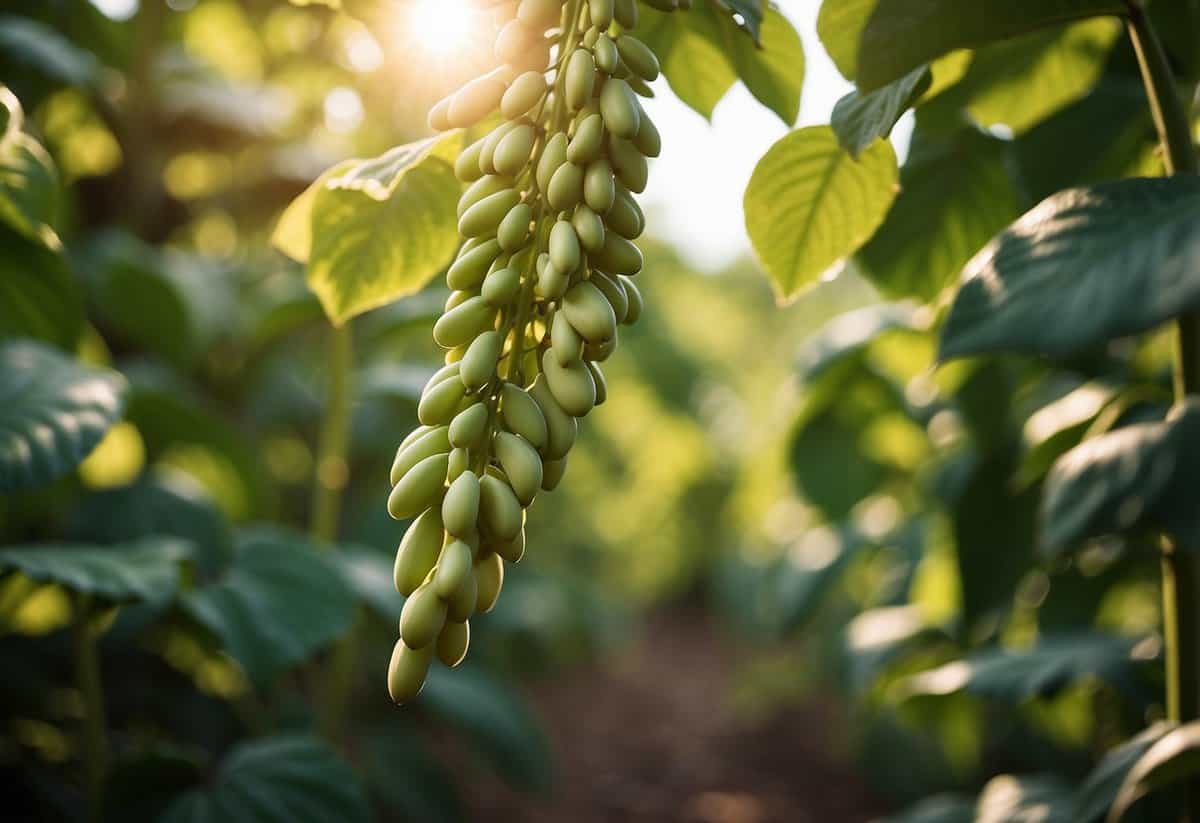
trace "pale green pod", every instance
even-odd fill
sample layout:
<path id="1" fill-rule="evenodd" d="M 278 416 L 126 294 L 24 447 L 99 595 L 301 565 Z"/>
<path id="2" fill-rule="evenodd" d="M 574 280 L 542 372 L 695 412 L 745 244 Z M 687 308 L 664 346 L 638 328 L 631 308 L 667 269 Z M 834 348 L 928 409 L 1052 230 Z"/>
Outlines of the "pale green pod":
<path id="1" fill-rule="evenodd" d="M 515 78 L 502 97 L 500 106 L 503 116 L 510 121 L 519 119 L 534 108 L 547 90 L 547 84 L 542 73 L 535 71 L 528 71 Z"/>
<path id="2" fill-rule="evenodd" d="M 448 469 L 449 455 L 442 453 L 425 458 L 404 475 L 394 487 L 388 499 L 388 512 L 395 519 L 410 518 L 439 502 L 443 494 Z"/>
<path id="3" fill-rule="evenodd" d="M 608 158 L 611 164 L 616 179 L 633 192 L 640 193 L 644 191 L 648 181 L 648 166 L 646 158 L 631 142 L 610 136 L 608 150 Z"/>
<path id="4" fill-rule="evenodd" d="M 598 214 L 603 215 L 607 213 L 613 204 L 615 196 L 615 181 L 611 166 L 606 158 L 602 157 L 589 164 L 586 170 L 584 180 L 584 200 L 589 207 Z"/>
<path id="5" fill-rule="evenodd" d="M 496 239 L 489 239 L 471 248 L 463 250 L 447 271 L 446 278 L 447 285 L 453 290 L 470 290 L 480 285 L 489 269 L 501 252 L 501 246 Z"/>
<path id="6" fill-rule="evenodd" d="M 479 334 L 469 346 L 461 362 L 460 378 L 465 387 L 473 392 L 477 391 L 493 379 L 503 348 L 504 336 L 500 331 L 491 330 Z"/>
<path id="7" fill-rule="evenodd" d="M 506 88 L 501 71 L 497 70 L 468 82 L 451 97 L 445 122 L 452 128 L 467 128 L 474 125 L 496 108 Z"/>
<path id="8" fill-rule="evenodd" d="M 448 427 L 448 442 L 452 447 L 467 449 L 480 447 L 484 442 L 489 420 L 489 412 L 485 403 L 477 402 L 457 414 Z"/>
<path id="9" fill-rule="evenodd" d="M 639 129 L 632 142 L 641 154 L 651 159 L 660 156 L 662 145 L 660 133 L 650 117 L 641 111 Z"/>
<path id="10" fill-rule="evenodd" d="M 467 470 L 451 483 L 442 502 L 442 514 L 445 530 L 452 536 L 462 539 L 469 538 L 475 533 L 479 510 L 479 479 L 473 472 Z M 457 587 L 457 582 L 450 589 L 438 590 L 444 598 Z"/>
<path id="11" fill-rule="evenodd" d="M 537 30 L 544 30 L 552 26 L 560 19 L 563 3 L 559 0 L 521 0 L 517 10 L 517 19 L 529 28 Z"/>
<path id="12" fill-rule="evenodd" d="M 641 315 L 644 307 L 644 303 L 640 291 L 632 280 L 626 276 L 622 275 L 618 275 L 618 280 L 624 288 L 628 301 L 628 310 L 623 322 L 627 325 L 631 325 L 637 322 Z"/>
<path id="13" fill-rule="evenodd" d="M 469 208 L 490 195 L 512 188 L 512 182 L 498 175 L 491 174 L 479 178 L 469 186 L 460 197 L 457 207 L 457 217 L 461 218 Z M 480 239 L 476 244 L 484 242 Z"/>
<path id="14" fill-rule="evenodd" d="M 461 585 L 451 596 L 447 604 L 447 619 L 451 622 L 465 622 L 473 615 L 476 602 L 477 585 L 473 567 L 468 567 L 469 573 L 464 576 Z"/>
<path id="15" fill-rule="evenodd" d="M 596 399 L 596 406 L 602 405 L 607 400 L 607 385 L 606 380 L 600 367 L 595 361 L 587 360 L 585 364 L 593 379 L 595 385 Z"/>
<path id="16" fill-rule="evenodd" d="M 626 75 L 623 77 L 630 86 L 633 92 L 639 97 L 649 99 L 655 96 L 652 88 L 640 77 L 629 72 L 626 66 Z M 645 119 L 645 114 L 644 109 L 640 109 L 640 118 Z"/>
<path id="17" fill-rule="evenodd" d="M 562 310 L 556 312 L 551 322 L 551 350 L 560 365 L 565 366 L 580 358 L 583 348 L 583 340 Z"/>
<path id="18" fill-rule="evenodd" d="M 534 498 L 541 485 L 542 473 L 542 461 L 533 445 L 518 435 L 508 432 L 502 431 L 497 433 L 493 442 L 494 451 L 501 466 L 509 478 L 510 484 L 520 503 L 524 506 L 528 506 Z"/>
<path id="19" fill-rule="evenodd" d="M 561 310 L 566 316 L 571 325 L 583 339 L 589 342 L 598 342 L 612 337 L 615 332 L 617 322 L 614 309 L 602 291 L 589 281 L 581 281 L 570 288 L 563 298 Z"/>
<path id="20" fill-rule="evenodd" d="M 398 450 L 390 472 L 390 481 L 393 486 L 410 470 L 418 463 L 426 458 L 434 455 L 447 453 L 450 449 L 447 426 L 437 426 L 428 428 L 425 434 L 406 444 L 402 444 Z"/>
<path id="21" fill-rule="evenodd" d="M 500 416 L 509 431 L 521 436 L 537 449 L 545 447 L 548 434 L 545 419 L 539 406 L 525 390 L 515 384 L 506 382 L 501 389 L 500 400 Z"/>
<path id="22" fill-rule="evenodd" d="M 561 481 L 565 473 L 567 462 L 565 457 L 560 460 L 554 461 L 548 461 L 544 463 L 543 472 L 542 489 L 545 491 L 554 491 Z"/>
<path id="23" fill-rule="evenodd" d="M 643 212 L 633 196 L 624 186 L 618 186 L 612 207 L 604 218 L 607 227 L 621 236 L 629 240 L 635 240 L 641 235 L 645 227 L 645 220 Z"/>
<path id="24" fill-rule="evenodd" d="M 624 29 L 631 30 L 636 28 L 638 23 L 638 11 L 636 0 L 614 0 L 614 18 Z"/>
<path id="25" fill-rule="evenodd" d="M 653 51 L 640 40 L 630 34 L 624 33 L 617 37 L 616 44 L 619 54 L 627 66 L 636 74 L 648 82 L 653 82 L 659 76 L 660 70 L 659 62 Z"/>
<path id="26" fill-rule="evenodd" d="M 547 38 L 539 35 L 524 53 L 516 60 L 509 63 L 506 69 L 510 74 L 531 71 L 545 72 L 549 67 L 549 56 L 552 43 L 556 42 L 554 38 Z"/>
<path id="27" fill-rule="evenodd" d="M 596 78 L 596 70 L 594 58 L 590 52 L 585 49 L 579 48 L 574 51 L 567 60 L 564 79 L 564 86 L 565 100 L 570 111 L 574 111 L 583 107 L 591 100 L 594 90 Z"/>
<path id="28" fill-rule="evenodd" d="M 602 30 L 607 29 L 611 24 L 613 20 L 614 10 L 614 4 L 613 0 L 588 0 L 588 8 L 591 21 L 593 25 Z"/>
<path id="29" fill-rule="evenodd" d="M 485 331 L 493 327 L 497 314 L 496 309 L 491 306 L 480 296 L 473 296 L 441 316 L 435 324 L 433 333 L 435 341 L 444 348 L 453 348 L 469 342 Z"/>
<path id="30" fill-rule="evenodd" d="M 458 375 L 460 367 L 458 364 L 451 363 L 439 368 L 429 379 L 423 388 L 423 392 L 430 389 L 436 385 Z"/>
<path id="31" fill-rule="evenodd" d="M 547 199 L 551 207 L 557 211 L 566 211 L 574 207 L 583 197 L 584 170 L 580 167 L 569 162 L 565 162 L 557 168 L 551 178 L 549 186 L 546 192 Z M 482 203 L 471 208 L 478 208 Z"/>
<path id="32" fill-rule="evenodd" d="M 499 124 L 484 138 L 479 157 L 479 166 L 481 173 L 489 175 L 497 174 L 494 161 L 496 150 L 500 143 L 518 124 L 510 121 Z"/>
<path id="33" fill-rule="evenodd" d="M 643 257 L 637 246 L 615 232 L 607 232 L 604 247 L 599 254 L 590 255 L 590 260 L 594 266 L 610 273 L 616 274 L 635 275 L 641 270 L 643 263 Z"/>
<path id="34" fill-rule="evenodd" d="M 418 696 L 424 685 L 433 656 L 434 648 L 430 646 L 423 649 L 415 650 L 407 647 L 402 640 L 396 640 L 388 670 L 388 686 L 389 694 L 393 702 L 399 705 L 409 702 Z"/>
<path id="35" fill-rule="evenodd" d="M 399 627 L 401 636 L 406 646 L 412 649 L 421 649 L 431 644 L 440 632 L 445 621 L 447 612 L 446 604 L 437 594 L 430 584 L 423 584 L 406 600 L 402 609 Z"/>
<path id="36" fill-rule="evenodd" d="M 452 128 L 449 118 L 449 110 L 451 99 L 446 97 L 434 104 L 427 116 L 427 123 L 432 130 L 437 131 L 445 131 Z"/>
<path id="37" fill-rule="evenodd" d="M 465 395 L 465 389 L 460 381 L 446 380 L 434 386 L 422 394 L 418 406 L 418 420 L 425 425 L 437 425 L 448 424 L 457 410 Z"/>
<path id="38" fill-rule="evenodd" d="M 566 156 L 568 161 L 581 166 L 585 166 L 597 157 L 604 147 L 604 120 L 600 114 L 592 114 L 583 119 L 575 133 L 569 142 Z"/>
<path id="39" fill-rule="evenodd" d="M 595 406 L 595 384 L 590 373 L 581 361 L 576 361 L 566 366 L 561 366 L 551 352 L 547 351 L 543 356 L 543 373 L 546 378 L 548 389 L 561 409 L 574 417 L 583 417 Z"/>
<path id="40" fill-rule="evenodd" d="M 397 450 L 397 456 L 409 445 L 435 428 L 432 426 L 420 425 L 410 431 L 401 442 Z"/>
<path id="41" fill-rule="evenodd" d="M 519 293 L 521 282 L 520 273 L 517 268 L 509 266 L 488 274 L 482 285 L 481 295 L 489 304 L 496 308 L 501 308 L 509 304 Z"/>
<path id="42" fill-rule="evenodd" d="M 496 38 L 494 48 L 496 57 L 502 62 L 514 64 L 520 62 L 537 41 L 541 39 L 541 33 L 515 19 L 510 21 L 501 29 Z"/>
<path id="43" fill-rule="evenodd" d="M 447 481 L 452 484 L 469 468 L 471 459 L 468 449 L 464 448 L 453 448 L 449 454 L 449 458 L 447 476 Z"/>
<path id="44" fill-rule="evenodd" d="M 436 645 L 436 653 L 439 660 L 448 667 L 453 668 L 460 664 L 465 657 L 469 647 L 470 636 L 469 621 L 460 622 L 448 621 L 444 626 L 438 638 Z"/>
<path id="45" fill-rule="evenodd" d="M 614 336 L 608 339 L 594 343 L 589 343 L 585 345 L 582 355 L 583 359 L 587 361 L 602 362 L 608 359 L 617 348 L 618 340 L 618 335 L 614 332 Z"/>
<path id="46" fill-rule="evenodd" d="M 567 413 L 552 394 L 545 374 L 539 374 L 530 388 L 529 393 L 539 405 L 547 424 L 547 443 L 542 452 L 546 460 L 559 460 L 566 456 L 576 440 L 578 429 L 578 424 L 575 418 Z M 548 353 L 543 357 L 553 357 Z"/>
<path id="47" fill-rule="evenodd" d="M 475 574 L 477 586 L 477 596 L 475 608 L 475 613 L 486 614 L 492 610 L 499 598 L 504 578 L 504 561 L 497 553 L 489 553 L 480 559 L 475 566 Z"/>
<path id="48" fill-rule="evenodd" d="M 522 529 L 515 537 L 509 540 L 489 542 L 488 547 L 507 562 L 517 564 L 523 557 L 526 547 L 524 530 Z"/>
<path id="49" fill-rule="evenodd" d="M 596 252 L 602 250 L 604 244 L 605 228 L 604 221 L 586 204 L 581 203 L 576 208 L 572 216 L 571 221 L 580 244 L 587 253 Z"/>
<path id="50" fill-rule="evenodd" d="M 426 510 L 410 524 L 401 541 L 396 555 L 393 572 L 395 589 L 401 594 L 407 596 L 418 588 L 436 564 L 442 548 L 444 537 L 443 524 L 439 508 L 435 507 Z"/>
<path id="51" fill-rule="evenodd" d="M 442 550 L 431 584 L 438 597 L 448 601 L 462 585 L 465 577 L 472 573 L 472 565 L 473 551 L 470 545 L 461 540 L 454 540 L 447 543 Z M 476 496 L 478 492 L 478 485 L 476 480 Z"/>
<path id="52" fill-rule="evenodd" d="M 551 264 L 560 271 L 569 276 L 577 270 L 581 261 L 581 252 L 579 240 L 572 224 L 564 219 L 555 223 L 551 230 L 548 243 L 548 249 Z"/>
<path id="53" fill-rule="evenodd" d="M 536 288 L 537 293 L 545 299 L 557 299 L 565 292 L 569 284 L 569 276 L 561 271 L 547 260 L 546 264 L 539 269 Z"/>
<path id="54" fill-rule="evenodd" d="M 600 271 L 593 271 L 590 281 L 607 299 L 613 310 L 617 324 L 621 324 L 627 315 L 629 307 L 629 302 L 623 286 L 616 276 L 609 275 Z"/>
<path id="55" fill-rule="evenodd" d="M 517 203 L 506 215 L 497 228 L 497 241 L 500 248 L 506 252 L 513 253 L 524 247 L 529 238 L 532 215 L 531 206 L 527 203 Z"/>
<path id="56" fill-rule="evenodd" d="M 522 123 L 511 130 L 498 144 L 493 156 L 493 164 L 497 173 L 511 177 L 517 176 L 530 160 L 536 138 L 536 133 L 531 125 Z"/>
<path id="57" fill-rule="evenodd" d="M 520 194 L 514 190 L 507 189 L 488 196 L 468 208 L 459 220 L 458 228 L 461 235 L 465 237 L 493 236 L 505 215 L 520 202 Z"/>
<path id="58" fill-rule="evenodd" d="M 566 151 L 569 144 L 566 133 L 557 132 L 548 139 L 536 168 L 535 176 L 538 188 L 541 192 L 547 192 L 554 174 L 562 164 L 566 162 Z"/>
<path id="59" fill-rule="evenodd" d="M 448 297 L 443 309 L 443 313 L 447 313 L 451 311 L 464 303 L 472 297 L 476 296 L 477 292 L 473 289 L 468 290 L 458 290 L 451 293 Z"/>
<path id="60" fill-rule="evenodd" d="M 480 480 L 480 528 L 489 537 L 502 541 L 513 540 L 521 530 L 523 523 L 523 512 L 516 495 L 508 482 L 491 474 L 487 474 Z"/>
<path id="61" fill-rule="evenodd" d="M 610 134 L 618 138 L 631 138 L 636 135 L 640 122 L 640 106 L 634 93 L 626 81 L 615 77 L 610 77 L 604 83 L 600 97 L 600 106 L 605 125 Z"/>
<path id="62" fill-rule="evenodd" d="M 617 70 L 620 63 L 619 54 L 615 44 L 607 34 L 601 34 L 593 48 L 593 52 L 598 69 L 607 75 L 613 75 Z"/>
<path id="63" fill-rule="evenodd" d="M 462 151 L 455 162 L 454 170 L 457 178 L 464 183 L 472 183 L 480 179 L 482 173 L 479 167 L 479 157 L 483 144 L 483 138 L 476 141 Z"/>
<path id="64" fill-rule="evenodd" d="M 465 352 L 467 347 L 463 345 L 448 350 L 445 355 L 444 360 L 447 364 L 458 364 Z"/>

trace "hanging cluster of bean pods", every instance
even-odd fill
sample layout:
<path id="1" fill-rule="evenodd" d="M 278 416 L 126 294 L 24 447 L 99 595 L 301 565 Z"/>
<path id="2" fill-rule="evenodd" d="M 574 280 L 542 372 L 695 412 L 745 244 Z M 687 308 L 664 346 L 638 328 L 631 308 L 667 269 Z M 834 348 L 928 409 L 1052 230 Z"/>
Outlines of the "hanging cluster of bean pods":
<path id="1" fill-rule="evenodd" d="M 525 552 L 524 513 L 540 490 L 552 491 L 560 481 L 582 417 L 606 400 L 607 388 L 601 366 L 617 346 L 619 326 L 637 321 L 643 305 L 635 280 L 644 261 L 633 241 L 644 231 L 644 216 L 633 196 L 647 186 L 647 158 L 660 154 L 660 135 L 640 104 L 660 70 L 655 53 L 630 33 L 639 22 L 636 0 L 524 0 L 490 3 L 498 31 L 494 51 L 502 66 L 468 83 L 430 110 L 430 125 L 437 130 L 471 127 L 500 109 L 501 123 L 462 152 L 454 171 L 467 186 L 458 207 L 462 248 L 445 276 L 452 293 L 433 331 L 436 342 L 447 350 L 446 365 L 425 385 L 417 412 L 421 425 L 401 443 L 391 473 L 390 515 L 414 519 L 401 542 L 395 564 L 395 588 L 407 597 L 388 673 L 389 693 L 397 704 L 410 700 L 420 692 L 434 658 L 455 667 L 468 651 L 471 616 L 491 610 L 500 594 L 506 563 L 517 563 Z M 675 0 L 655 0 L 652 7 L 673 11 Z"/>

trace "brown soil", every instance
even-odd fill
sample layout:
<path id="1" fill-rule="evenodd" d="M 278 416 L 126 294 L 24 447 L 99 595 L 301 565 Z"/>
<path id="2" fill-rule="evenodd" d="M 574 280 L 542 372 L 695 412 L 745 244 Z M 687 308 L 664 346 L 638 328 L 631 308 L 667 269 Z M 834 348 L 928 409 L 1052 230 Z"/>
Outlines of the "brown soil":
<path id="1" fill-rule="evenodd" d="M 551 738 L 557 765 L 556 787 L 551 797 L 538 799 L 508 791 L 494 779 L 475 784 L 467 799 L 471 820 L 486 823 L 671 823 L 786 823 L 866 821 L 880 813 L 860 778 L 839 754 L 827 711 L 815 704 L 780 709 L 765 717 L 751 718 L 733 708 L 729 699 L 733 674 L 745 659 L 702 613 L 674 614 L 652 618 L 639 642 L 619 657 L 529 686 L 529 696 Z"/>

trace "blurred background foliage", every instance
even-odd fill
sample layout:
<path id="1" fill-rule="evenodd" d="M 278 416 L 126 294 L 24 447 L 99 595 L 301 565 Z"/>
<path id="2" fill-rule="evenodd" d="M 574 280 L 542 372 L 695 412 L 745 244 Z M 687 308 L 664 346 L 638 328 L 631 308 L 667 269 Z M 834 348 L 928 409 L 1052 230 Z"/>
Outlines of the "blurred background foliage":
<path id="1" fill-rule="evenodd" d="M 609 364 L 610 401 L 587 421 L 565 485 L 530 513 L 534 549 L 511 575 L 496 611 L 478 620 L 470 664 L 434 675 L 417 706 L 396 711 L 387 701 L 382 678 L 402 600 L 391 588 L 391 558 L 404 528 L 386 516 L 387 473 L 395 446 L 416 423 L 414 401 L 440 358 L 428 331 L 446 296 L 440 283 L 355 319 L 352 436 L 345 464 L 319 464 L 315 451 L 331 388 L 324 352 L 331 329 L 299 266 L 270 248 L 282 210 L 330 166 L 422 137 L 428 106 L 489 64 L 430 51 L 402 14 L 265 0 L 174 0 L 98 6 L 84 0 L 0 1 L 0 79 L 8 88 L 4 173 L 21 178 L 0 203 L 0 428 L 31 451 L 1 454 L 0 762 L 11 819 L 80 819 L 87 809 L 81 761 L 92 762 L 97 721 L 107 730 L 104 803 L 109 819 L 259 819 L 248 797 L 293 820 L 460 820 L 472 770 L 443 745 L 447 729 L 466 743 L 467 756 L 521 791 L 545 791 L 555 774 L 546 734 L 520 687 L 621 653 L 648 613 L 707 609 L 742 653 L 732 690 L 758 714 L 800 700 L 830 707 L 841 756 L 858 764 L 885 809 L 946 789 L 933 811 L 971 809 L 977 789 L 1058 803 L 1109 746 L 1161 714 L 1156 560 L 1123 538 L 1099 542 L 1075 558 L 1038 559 L 1033 552 L 1040 484 L 1055 459 L 1093 430 L 1160 416 L 1169 400 L 1169 341 L 1114 344 L 1059 366 L 1016 358 L 977 359 L 935 368 L 937 299 L 969 256 L 1025 208 L 1066 184 L 1161 171 L 1131 51 L 1114 27 L 1088 24 L 940 60 L 917 115 L 896 209 L 847 269 L 782 308 L 752 260 L 702 276 L 660 240 L 644 241 L 646 313 Z M 666 77 L 688 104 L 707 114 L 736 75 L 682 82 L 700 23 L 687 16 L 678 31 L 653 30 L 680 50 Z M 315 481 L 344 489 L 336 551 L 309 533 Z M 86 648 L 98 643 L 104 714 L 88 702 Z M 795 100 L 758 80 L 756 96 L 794 120 Z M 1195 72 L 1194 39 L 1173 41 L 1177 64 Z M 1017 78 L 998 71 L 1026 58 L 1021 49 L 1048 57 Z M 987 780 L 1008 772 L 1050 775 L 1003 785 Z M 350 669 L 348 701 L 329 672 Z M 821 32 L 836 59 L 837 31 Z"/>

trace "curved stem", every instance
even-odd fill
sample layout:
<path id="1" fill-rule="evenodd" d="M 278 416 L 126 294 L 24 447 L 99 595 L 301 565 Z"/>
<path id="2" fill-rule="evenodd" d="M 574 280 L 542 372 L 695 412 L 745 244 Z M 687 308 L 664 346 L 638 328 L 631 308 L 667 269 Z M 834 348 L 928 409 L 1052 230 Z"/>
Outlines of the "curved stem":
<path id="1" fill-rule="evenodd" d="M 94 822 L 102 819 L 104 785 L 107 768 L 107 751 L 106 724 L 101 676 L 94 628 L 90 625 L 91 601 L 89 595 L 79 594 L 76 599 L 73 625 L 74 657 L 77 684 L 83 699 L 83 733 L 82 750 L 85 786 L 89 820 Z"/>

